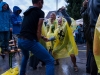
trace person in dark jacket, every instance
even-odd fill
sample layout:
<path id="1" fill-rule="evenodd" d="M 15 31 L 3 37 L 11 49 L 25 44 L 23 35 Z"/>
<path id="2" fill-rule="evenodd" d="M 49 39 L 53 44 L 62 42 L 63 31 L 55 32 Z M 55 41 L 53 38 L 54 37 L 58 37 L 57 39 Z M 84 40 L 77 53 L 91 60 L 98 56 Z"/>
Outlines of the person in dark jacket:
<path id="1" fill-rule="evenodd" d="M 80 11 L 81 14 L 83 18 L 83 29 L 86 42 L 87 49 L 86 53 L 87 51 L 86 55 L 87 57 L 86 68 L 86 72 L 89 73 L 90 73 L 90 69 L 91 69 L 90 65 L 91 61 L 91 58 L 93 54 L 92 49 L 92 41 L 90 40 L 90 36 L 88 36 L 88 34 L 90 31 L 90 27 L 89 23 L 90 23 L 89 15 L 88 12 L 89 14 L 88 1 L 86 0 L 84 0 L 82 7 Z"/>
<path id="2" fill-rule="evenodd" d="M 14 6 L 13 9 L 13 13 L 11 17 L 11 19 L 13 30 L 13 36 L 15 43 L 15 50 L 16 50 L 18 46 L 17 47 L 18 44 L 17 39 L 18 41 L 18 36 L 20 32 L 22 22 L 22 18 L 21 18 L 20 14 L 22 11 L 18 6 Z"/>
<path id="3" fill-rule="evenodd" d="M 49 53 L 39 42 L 40 38 L 41 38 L 46 41 L 48 41 L 48 39 L 41 35 L 41 28 L 43 24 L 44 18 L 44 13 L 41 9 L 43 5 L 43 0 L 32 0 L 32 2 L 33 6 L 29 7 L 29 9 L 24 12 L 24 16 L 22 24 L 21 29 L 18 40 L 18 44 L 19 48 L 21 48 L 23 55 L 21 66 L 20 73 L 19 75 L 25 75 L 26 69 L 27 64 L 29 56 L 29 51 L 31 51 L 34 55 L 35 56 L 42 61 L 45 62 L 46 66 L 46 75 L 54 75 L 54 59 Z"/>
<path id="4" fill-rule="evenodd" d="M 5 2 L 1 2 L 0 5 L 0 46 L 2 50 L 2 53 L 4 53 L 4 51 L 8 51 L 9 41 L 9 36 L 10 32 L 9 34 L 10 30 L 12 30 L 11 19 L 11 14 L 8 4 Z"/>
<path id="5" fill-rule="evenodd" d="M 90 36 L 91 34 L 90 38 L 92 42 L 92 51 L 93 49 L 93 45 L 94 35 L 94 31 L 98 17 L 100 13 L 100 0 L 91 0 L 87 1 L 89 2 L 89 9 L 90 23 Z M 96 63 L 94 57 L 94 56 L 93 54 L 91 61 L 91 75 L 97 75 L 97 71 L 98 71 Z"/>
<path id="6" fill-rule="evenodd" d="M 85 6 L 87 5 L 87 8 L 85 9 L 89 11 L 88 12 L 86 11 L 85 13 L 84 14 L 86 13 L 87 12 L 87 14 L 87 16 L 85 15 L 82 16 L 85 16 L 82 18 L 84 19 L 84 23 L 86 23 L 83 25 L 86 25 L 87 29 L 86 27 L 86 33 L 87 37 L 86 37 L 88 42 L 88 46 L 90 47 L 88 47 L 91 52 L 87 52 L 90 54 L 89 59 L 90 60 L 87 64 L 89 63 L 90 67 L 90 74 L 93 75 L 97 75 L 97 66 L 94 58 L 93 51 L 93 43 L 94 35 L 94 31 L 98 16 L 99 16 L 100 10 L 100 0 L 85 0 L 84 2 Z M 89 15 L 89 21 L 86 21 L 86 18 L 84 18 L 85 17 L 88 17 Z M 88 6 L 87 4 L 87 3 L 88 1 Z M 87 18 L 87 19 L 88 19 L 88 18 Z"/>

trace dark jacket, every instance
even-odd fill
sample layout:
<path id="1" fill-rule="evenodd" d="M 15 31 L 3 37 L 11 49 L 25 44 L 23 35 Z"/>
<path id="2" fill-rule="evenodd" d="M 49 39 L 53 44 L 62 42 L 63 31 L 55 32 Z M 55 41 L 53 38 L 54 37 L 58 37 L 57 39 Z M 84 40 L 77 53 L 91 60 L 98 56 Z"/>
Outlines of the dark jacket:
<path id="1" fill-rule="evenodd" d="M 80 11 L 80 13 L 83 19 L 83 30 L 86 41 L 88 41 L 90 38 L 91 37 L 86 35 L 89 33 L 90 29 L 90 21 L 89 16 L 88 12 L 89 14 L 89 9 L 86 7 L 82 7 Z"/>
<path id="2" fill-rule="evenodd" d="M 42 18 L 40 19 L 44 18 L 44 12 L 40 9 L 37 7 L 32 7 L 34 6 L 30 7 L 29 8 L 25 13 L 24 11 L 24 16 L 22 24 L 21 31 L 19 37 L 24 37 L 30 40 L 33 40 L 34 39 L 38 41 L 37 37 L 37 33 L 38 23 L 39 19 Z"/>
<path id="3" fill-rule="evenodd" d="M 18 15 L 18 11 L 20 11 L 20 14 L 22 10 L 17 6 L 14 6 L 13 9 L 13 13 L 11 17 L 11 20 L 13 28 L 13 34 L 19 34 L 20 32 L 21 24 L 19 23 L 22 23 L 22 19 L 20 15 L 19 13 Z"/>
<path id="4" fill-rule="evenodd" d="M 90 21 L 90 25 L 94 27 L 95 27 L 97 21 L 100 11 L 100 0 L 89 0 L 89 5 L 90 13 L 89 11 Z"/>

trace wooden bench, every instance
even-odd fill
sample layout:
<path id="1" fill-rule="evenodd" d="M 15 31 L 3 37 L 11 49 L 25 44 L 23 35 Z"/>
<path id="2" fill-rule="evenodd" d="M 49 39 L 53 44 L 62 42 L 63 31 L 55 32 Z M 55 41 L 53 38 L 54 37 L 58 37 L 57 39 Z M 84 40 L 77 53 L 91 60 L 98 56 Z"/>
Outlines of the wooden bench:
<path id="1" fill-rule="evenodd" d="M 15 40 L 10 40 L 9 43 L 9 47 L 12 47 L 10 49 L 12 50 L 6 51 L 5 50 L 4 54 L 9 54 L 9 67 L 12 68 L 12 58 L 14 54 L 21 51 L 21 49 L 14 50 L 13 47 L 15 46 L 14 41 Z M 1 56 L 3 54 L 1 53 L 0 53 Z"/>

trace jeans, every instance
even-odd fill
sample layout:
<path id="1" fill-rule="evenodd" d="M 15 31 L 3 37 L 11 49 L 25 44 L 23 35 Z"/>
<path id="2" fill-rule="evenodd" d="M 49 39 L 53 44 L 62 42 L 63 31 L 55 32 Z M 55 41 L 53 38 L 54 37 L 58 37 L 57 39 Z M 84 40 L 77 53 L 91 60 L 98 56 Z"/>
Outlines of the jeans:
<path id="1" fill-rule="evenodd" d="M 40 43 L 35 40 L 32 41 L 25 39 L 18 38 L 18 44 L 19 48 L 21 48 L 23 55 L 21 64 L 20 75 L 25 75 L 27 63 L 29 56 L 29 51 L 30 51 L 38 58 L 44 62 L 45 62 L 46 66 L 46 75 L 54 75 L 54 59 L 49 53 Z"/>

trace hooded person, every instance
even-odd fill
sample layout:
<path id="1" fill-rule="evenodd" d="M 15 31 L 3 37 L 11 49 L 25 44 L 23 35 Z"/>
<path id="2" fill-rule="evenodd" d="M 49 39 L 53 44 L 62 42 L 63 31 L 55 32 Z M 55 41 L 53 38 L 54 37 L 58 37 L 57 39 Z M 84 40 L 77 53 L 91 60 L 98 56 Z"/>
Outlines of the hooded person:
<path id="1" fill-rule="evenodd" d="M 15 42 L 15 48 L 17 48 L 17 42 L 18 36 L 20 32 L 22 22 L 22 18 L 21 18 L 20 14 L 22 11 L 18 6 L 14 6 L 13 9 L 13 13 L 11 17 L 11 20 L 13 28 L 13 32 L 11 33 L 13 33 L 13 37 Z"/>
<path id="2" fill-rule="evenodd" d="M 0 46 L 3 54 L 5 50 L 6 52 L 8 50 L 9 42 L 9 34 L 10 30 L 12 30 L 11 26 L 12 28 L 11 21 L 11 14 L 8 4 L 5 2 L 1 2 L 0 5 Z"/>
<path id="3" fill-rule="evenodd" d="M 44 19 L 45 14 L 44 13 L 41 9 L 42 9 L 44 1 L 45 0 L 32 0 L 32 4 L 34 4 L 28 9 L 24 12 L 24 16 L 22 24 L 21 29 L 18 40 L 18 48 L 19 46 L 21 50 L 23 55 L 22 60 L 20 71 L 20 74 L 18 75 L 26 75 L 25 72 L 26 74 L 26 69 L 29 56 L 29 51 L 31 51 L 34 55 L 35 56 L 46 64 L 46 75 L 54 75 L 54 59 L 45 48 L 41 45 L 39 41 L 40 41 L 40 37 L 41 38 L 45 41 L 49 41 L 48 40 L 45 36 L 40 35 L 42 34 L 42 27 Z"/>
<path id="4" fill-rule="evenodd" d="M 2 1 L 4 0 L 0 0 L 0 4 Z"/>

